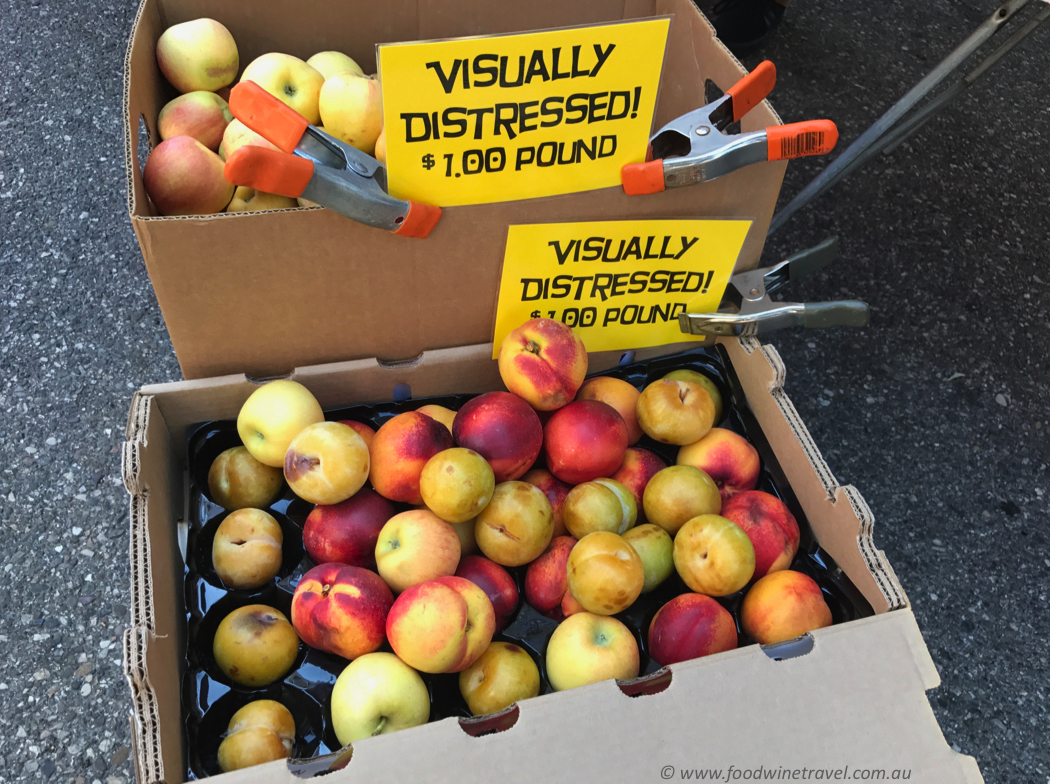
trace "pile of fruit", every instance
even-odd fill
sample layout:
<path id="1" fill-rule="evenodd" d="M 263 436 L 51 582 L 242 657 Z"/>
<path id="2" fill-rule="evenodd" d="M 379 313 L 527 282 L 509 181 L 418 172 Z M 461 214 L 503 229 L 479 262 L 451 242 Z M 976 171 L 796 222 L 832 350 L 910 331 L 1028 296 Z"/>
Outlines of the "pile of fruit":
<path id="1" fill-rule="evenodd" d="M 224 176 L 225 160 L 245 144 L 278 149 L 232 116 L 228 107 L 229 88 L 237 78 L 240 64 L 237 45 L 228 29 L 216 20 L 202 18 L 171 26 L 160 36 L 155 50 L 161 73 L 180 95 L 163 106 L 156 121 L 161 141 L 149 154 L 143 172 L 144 185 L 151 200 L 162 215 L 189 215 L 270 210 L 312 205 L 308 202 L 229 183 Z M 240 81 L 253 81 L 305 117 L 307 121 L 352 146 L 385 162 L 380 85 L 376 79 L 366 75 L 355 61 L 341 52 L 323 51 L 305 61 L 285 53 L 268 53 L 254 59 L 240 75 Z"/>
<path id="2" fill-rule="evenodd" d="M 227 723 L 212 727 L 219 769 L 228 771 L 305 751 L 295 740 L 310 734 L 315 752 L 324 727 L 297 728 L 280 690 L 262 691 L 294 672 L 304 680 L 334 673 L 323 693 L 339 745 L 428 722 L 441 690 L 453 689 L 472 715 L 490 714 L 548 690 L 563 690 L 607 679 L 630 679 L 649 669 L 732 649 L 742 643 L 777 643 L 832 624 L 832 613 L 815 579 L 791 568 L 801 540 L 797 520 L 778 496 L 756 489 L 762 474 L 758 451 L 743 437 L 720 425 L 726 418 L 721 384 L 693 369 L 678 369 L 639 388 L 610 375 L 586 379 L 588 357 L 580 339 L 562 323 L 535 318 L 510 334 L 499 349 L 499 370 L 509 392 L 491 392 L 464 399 L 458 410 L 430 404 L 385 418 L 378 430 L 355 420 L 328 421 L 311 392 L 291 380 L 273 381 L 258 388 L 241 407 L 236 426 L 240 443 L 210 460 L 206 481 L 210 500 L 229 511 L 201 529 L 190 566 L 239 599 L 212 603 L 191 631 L 204 669 L 238 691 L 240 708 Z M 292 594 L 286 613 L 260 600 L 278 595 L 277 583 Z M 301 532 L 291 516 L 305 518 Z"/>

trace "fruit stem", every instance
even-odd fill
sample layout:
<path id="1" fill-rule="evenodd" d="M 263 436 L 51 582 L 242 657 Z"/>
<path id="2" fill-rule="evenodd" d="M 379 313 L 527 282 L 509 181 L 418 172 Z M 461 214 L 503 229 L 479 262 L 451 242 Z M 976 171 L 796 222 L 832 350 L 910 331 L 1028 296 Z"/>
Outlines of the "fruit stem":
<path id="1" fill-rule="evenodd" d="M 380 721 L 376 728 L 372 734 L 373 737 L 382 734 L 384 728 L 388 717 L 380 717 Z"/>
<path id="2" fill-rule="evenodd" d="M 327 598 L 331 590 L 331 585 L 325 583 L 322 590 L 322 598 Z"/>
<path id="3" fill-rule="evenodd" d="M 538 343 L 532 340 L 529 340 L 524 349 L 529 352 L 534 354 L 538 354 L 541 348 Z"/>

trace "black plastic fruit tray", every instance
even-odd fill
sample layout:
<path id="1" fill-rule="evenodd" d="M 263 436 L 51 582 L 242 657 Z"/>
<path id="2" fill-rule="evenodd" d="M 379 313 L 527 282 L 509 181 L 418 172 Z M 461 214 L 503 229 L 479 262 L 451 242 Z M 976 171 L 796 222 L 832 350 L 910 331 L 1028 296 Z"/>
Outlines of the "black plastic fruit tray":
<path id="1" fill-rule="evenodd" d="M 186 590 L 187 648 L 183 689 L 188 779 L 195 780 L 220 773 L 216 752 L 233 714 L 242 706 L 257 699 L 276 699 L 290 709 L 298 730 L 292 758 L 311 758 L 337 751 L 340 747 L 332 727 L 329 700 L 333 684 L 349 661 L 311 648 L 302 642 L 293 668 L 282 680 L 256 690 L 231 683 L 216 665 L 211 651 L 217 625 L 231 610 L 250 604 L 268 604 L 290 617 L 291 598 L 301 576 L 315 565 L 303 551 L 302 528 L 313 505 L 298 498 L 286 487 L 283 496 L 267 509 L 283 527 L 284 555 L 281 572 L 264 587 L 249 591 L 227 589 L 211 565 L 211 546 L 216 529 L 228 513 L 209 499 L 207 477 L 212 461 L 224 450 L 240 444 L 234 420 L 205 422 L 188 430 L 191 517 L 187 541 Z M 620 367 L 600 374 L 621 378 L 640 389 L 676 369 L 688 368 L 705 374 L 717 384 L 724 401 L 723 421 L 716 424 L 745 436 L 757 449 L 762 465 L 758 488 L 782 499 L 800 526 L 800 546 L 791 568 L 811 576 L 820 586 L 836 624 L 875 614 L 855 586 L 816 541 L 811 528 L 745 398 L 727 355 L 718 345 L 641 363 L 622 362 Z M 544 616 L 524 602 L 525 567 L 507 569 L 519 585 L 519 605 L 507 627 L 493 638 L 519 644 L 536 660 L 541 676 L 541 695 L 551 691 L 545 669 L 545 648 L 558 622 Z M 674 572 L 667 581 L 616 616 L 632 630 L 640 647 L 642 676 L 662 669 L 648 654 L 647 630 L 654 615 L 669 600 L 688 590 Z M 377 428 L 395 415 L 433 403 L 458 411 L 470 394 L 368 404 L 326 411 L 328 420 L 353 419 Z M 422 675 L 431 695 L 430 721 L 472 716 L 458 689 L 458 674 Z M 754 643 L 740 628 L 739 611 L 745 591 L 716 599 L 732 614 L 737 626 L 740 647 Z M 636 445 L 654 452 L 667 464 L 673 466 L 678 448 L 645 437 Z M 787 658 L 802 652 L 787 645 L 768 652 L 776 658 Z M 413 507 L 395 504 L 400 512 Z M 542 454 L 535 467 L 544 467 Z"/>

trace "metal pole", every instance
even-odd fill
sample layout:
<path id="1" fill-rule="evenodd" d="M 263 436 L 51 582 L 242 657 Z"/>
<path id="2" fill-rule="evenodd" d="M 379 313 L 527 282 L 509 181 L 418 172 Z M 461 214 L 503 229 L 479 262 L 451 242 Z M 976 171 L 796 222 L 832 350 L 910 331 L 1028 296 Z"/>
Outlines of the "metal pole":
<path id="1" fill-rule="evenodd" d="M 856 140 L 781 211 L 773 217 L 767 236 L 771 235 L 785 223 L 793 214 L 840 180 L 853 162 L 878 141 L 896 122 L 948 76 L 1030 1 L 1028 0 L 1006 0 L 991 16 Z"/>

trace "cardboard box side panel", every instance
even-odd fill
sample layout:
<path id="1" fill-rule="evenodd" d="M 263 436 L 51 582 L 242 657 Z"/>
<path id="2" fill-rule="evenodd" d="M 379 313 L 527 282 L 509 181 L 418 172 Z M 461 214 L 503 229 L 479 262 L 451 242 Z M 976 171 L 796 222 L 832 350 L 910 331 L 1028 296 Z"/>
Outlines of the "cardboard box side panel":
<path id="1" fill-rule="evenodd" d="M 475 738 L 464 733 L 455 718 L 358 742 L 346 770 L 329 774 L 331 783 L 428 781 L 440 769 L 443 781 L 482 782 L 496 780 L 524 784 L 537 781 L 632 782 L 657 780 L 670 767 L 673 775 L 696 768 L 832 768 L 910 770 L 914 780 L 947 784 L 982 781 L 973 760 L 949 749 L 927 701 L 921 672 L 912 656 L 921 636 L 910 611 L 874 617 L 814 632 L 814 650 L 799 658 L 775 662 L 756 646 L 674 665 L 670 685 L 661 693 L 629 699 L 610 680 L 520 703 L 517 723 L 507 731 Z M 291 784 L 297 779 L 280 763 L 223 777 L 223 784 L 264 780 L 273 784 Z M 537 754 L 537 739 L 543 739 L 543 753 Z"/>
<path id="2" fill-rule="evenodd" d="M 156 144 L 160 141 L 156 123 L 166 95 L 172 88 L 164 82 L 155 59 L 155 43 L 164 27 L 156 0 L 143 0 L 136 15 L 125 56 L 124 77 L 125 162 L 127 179 L 127 193 L 129 214 L 133 216 L 157 215 L 146 194 L 138 161 L 139 149 L 139 119 L 145 122 L 151 143 Z"/>
<path id="3" fill-rule="evenodd" d="M 877 613 L 906 607 L 904 591 L 871 540 L 873 515 L 855 488 L 839 486 L 790 400 L 783 389 L 784 367 L 775 350 L 752 339 L 728 339 L 724 342 L 736 369 L 750 406 L 761 425 L 799 502 L 807 514 L 818 540 L 861 591 Z"/>

